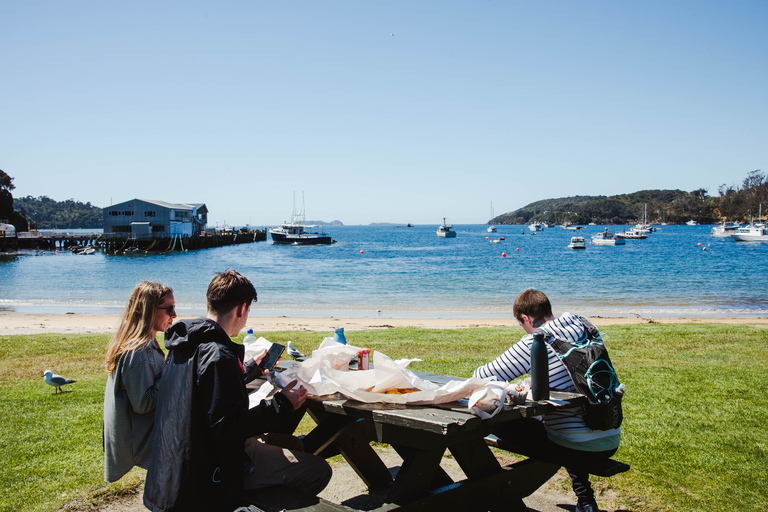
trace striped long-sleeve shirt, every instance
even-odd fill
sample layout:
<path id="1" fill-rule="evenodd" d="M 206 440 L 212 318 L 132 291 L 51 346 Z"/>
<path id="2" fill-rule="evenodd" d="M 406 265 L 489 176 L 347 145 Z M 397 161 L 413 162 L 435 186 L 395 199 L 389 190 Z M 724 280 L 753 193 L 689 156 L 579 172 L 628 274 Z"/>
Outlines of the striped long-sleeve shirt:
<path id="1" fill-rule="evenodd" d="M 580 409 L 569 409 L 544 415 L 543 421 L 549 437 L 553 441 L 566 446 L 587 451 L 600 451 L 618 447 L 620 428 L 604 431 L 591 430 L 586 426 Z M 533 335 L 527 335 L 494 360 L 474 370 L 474 376 L 481 378 L 493 377 L 502 381 L 511 381 L 523 375 L 529 374 L 531 369 L 531 348 L 533 340 Z M 565 314 L 545 324 L 543 328 L 562 339 L 570 341 L 583 341 L 587 336 L 587 330 L 577 315 Z M 578 392 L 565 366 L 551 347 L 547 344 L 550 389 L 571 392 Z"/>

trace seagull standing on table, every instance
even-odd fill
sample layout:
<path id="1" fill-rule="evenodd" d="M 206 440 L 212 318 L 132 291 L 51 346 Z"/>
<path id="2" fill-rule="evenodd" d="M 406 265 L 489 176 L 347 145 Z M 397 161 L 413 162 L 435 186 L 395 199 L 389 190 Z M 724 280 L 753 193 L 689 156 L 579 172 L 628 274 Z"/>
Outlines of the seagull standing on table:
<path id="1" fill-rule="evenodd" d="M 76 380 L 72 380 L 61 376 L 56 374 L 53 374 L 51 370 L 46 370 L 44 374 L 44 379 L 46 383 L 56 388 L 53 394 L 57 394 L 58 392 L 62 392 L 61 387 L 65 385 L 77 382 Z"/>

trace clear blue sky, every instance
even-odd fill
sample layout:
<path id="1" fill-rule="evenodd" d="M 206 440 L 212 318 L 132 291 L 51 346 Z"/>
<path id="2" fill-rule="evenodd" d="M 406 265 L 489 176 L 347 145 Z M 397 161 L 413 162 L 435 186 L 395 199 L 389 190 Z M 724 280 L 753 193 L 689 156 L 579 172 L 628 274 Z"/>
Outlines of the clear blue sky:
<path id="1" fill-rule="evenodd" d="M 175 202 L 206 202 L 212 223 L 272 225 L 290 217 L 293 198 L 304 192 L 308 218 L 356 224 L 375 222 L 480 223 L 489 219 L 491 201 L 497 215 L 545 198 L 575 195 L 609 195 L 647 189 L 707 189 L 716 196 L 719 184 L 737 184 L 753 169 L 768 171 L 768 6 L 766 1 L 412 1 L 131 1 L 32 1 L 0 3 L 0 168 L 14 178 L 14 195 L 78 200 L 104 207 L 137 197 Z"/>

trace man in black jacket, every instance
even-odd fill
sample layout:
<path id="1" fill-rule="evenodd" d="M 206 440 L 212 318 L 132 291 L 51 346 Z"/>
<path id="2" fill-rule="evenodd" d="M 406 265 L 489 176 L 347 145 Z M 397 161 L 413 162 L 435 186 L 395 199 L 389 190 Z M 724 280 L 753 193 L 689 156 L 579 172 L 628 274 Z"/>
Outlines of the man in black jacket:
<path id="1" fill-rule="evenodd" d="M 243 377 L 244 348 L 229 338 L 238 334 L 246 324 L 251 303 L 257 299 L 256 291 L 249 280 L 235 271 L 229 270 L 214 277 L 207 291 L 208 312 L 206 317 L 178 322 L 166 331 L 165 344 L 169 352 L 160 385 L 155 420 L 155 441 L 144 493 L 144 505 L 154 512 L 193 511 L 231 511 L 240 505 L 246 472 L 244 463 L 246 439 L 268 432 L 284 432 L 292 427 L 293 412 L 303 404 L 308 394 L 304 388 L 285 387 L 272 398 L 250 409 Z M 277 475 L 280 484 L 315 493 L 320 492 L 330 480 L 331 470 L 325 460 L 314 455 L 277 449 L 278 455 L 284 451 L 287 457 L 283 462 L 272 460 L 252 460 L 253 465 L 262 473 Z"/>

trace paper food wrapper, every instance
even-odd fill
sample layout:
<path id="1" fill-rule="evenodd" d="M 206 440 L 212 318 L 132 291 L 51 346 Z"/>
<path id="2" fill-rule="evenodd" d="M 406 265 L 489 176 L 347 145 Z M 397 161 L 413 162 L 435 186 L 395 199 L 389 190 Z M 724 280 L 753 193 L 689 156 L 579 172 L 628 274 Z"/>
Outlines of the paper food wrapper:
<path id="1" fill-rule="evenodd" d="M 501 410 L 506 401 L 506 387 L 505 383 L 493 381 L 483 387 L 473 392 L 469 399 L 468 405 L 471 412 L 483 419 L 491 418 Z"/>
<path id="2" fill-rule="evenodd" d="M 524 404 L 528 396 L 530 389 L 528 379 L 515 382 L 513 382 L 506 386 L 506 396 L 507 402 L 511 405 L 517 405 Z"/>
<path id="3" fill-rule="evenodd" d="M 487 386 L 491 379 L 473 378 L 453 381 L 440 385 L 424 380 L 406 368 L 409 363 L 420 359 L 409 359 L 393 360 L 384 354 L 374 350 L 375 369 L 349 372 L 349 363 L 362 348 L 338 343 L 329 337 L 324 340 L 318 349 L 313 351 L 311 356 L 298 365 L 275 375 L 276 386 L 283 387 L 295 379 L 313 395 L 323 395 L 339 393 L 348 398 L 367 403 L 381 402 L 399 404 L 434 404 L 452 402 L 466 397 L 476 390 Z M 384 392 L 393 388 L 403 390 L 418 389 L 418 391 L 401 394 L 385 394 Z"/>
<path id="4" fill-rule="evenodd" d="M 249 343 L 245 343 L 244 346 L 245 350 L 244 361 L 248 361 L 254 357 L 258 355 L 265 350 L 269 350 L 273 344 L 273 343 L 269 341 L 262 337 L 259 337 L 256 341 Z"/>

